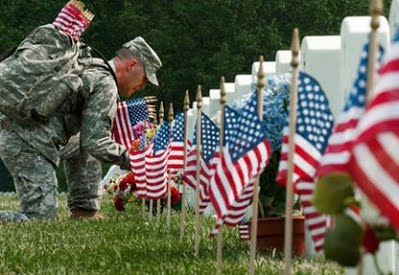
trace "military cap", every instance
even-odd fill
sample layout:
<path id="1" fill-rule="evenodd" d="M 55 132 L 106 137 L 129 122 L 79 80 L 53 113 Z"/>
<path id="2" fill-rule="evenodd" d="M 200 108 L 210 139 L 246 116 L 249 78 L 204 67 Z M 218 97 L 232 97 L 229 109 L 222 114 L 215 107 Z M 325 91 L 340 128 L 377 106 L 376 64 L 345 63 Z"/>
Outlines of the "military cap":
<path id="1" fill-rule="evenodd" d="M 143 63 L 145 67 L 146 76 L 149 82 L 157 86 L 158 86 L 158 81 L 156 76 L 156 72 L 162 65 L 161 61 L 156 53 L 146 42 L 142 37 L 139 36 L 124 44 L 123 43 L 123 47 L 128 49 L 132 54 L 140 59 Z"/>

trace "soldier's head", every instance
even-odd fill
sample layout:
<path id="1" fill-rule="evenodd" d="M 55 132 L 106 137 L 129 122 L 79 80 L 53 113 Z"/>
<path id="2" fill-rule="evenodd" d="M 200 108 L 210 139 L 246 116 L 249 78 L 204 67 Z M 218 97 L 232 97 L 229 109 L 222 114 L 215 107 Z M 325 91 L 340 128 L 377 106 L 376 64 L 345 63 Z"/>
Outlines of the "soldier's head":
<path id="1" fill-rule="evenodd" d="M 120 93 L 124 96 L 129 97 L 136 91 L 144 88 L 148 82 L 154 85 L 158 86 L 158 81 L 156 76 L 156 72 L 162 65 L 162 64 L 158 56 L 155 52 L 145 41 L 142 37 L 136 37 L 136 38 L 124 44 L 122 48 L 117 52 L 117 56 L 115 64 L 116 68 L 116 73 L 118 81 L 118 88 Z"/>

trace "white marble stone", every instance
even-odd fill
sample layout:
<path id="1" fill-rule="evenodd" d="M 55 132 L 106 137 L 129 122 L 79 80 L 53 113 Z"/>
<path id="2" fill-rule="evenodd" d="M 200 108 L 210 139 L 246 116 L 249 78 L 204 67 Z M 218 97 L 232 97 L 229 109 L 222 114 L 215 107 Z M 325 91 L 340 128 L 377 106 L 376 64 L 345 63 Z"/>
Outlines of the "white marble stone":
<path id="1" fill-rule="evenodd" d="M 220 109 L 220 90 L 218 89 L 211 89 L 209 90 L 210 104 L 210 116 L 213 117 Z"/>
<path id="2" fill-rule="evenodd" d="M 389 17 L 389 21 L 390 31 L 391 37 L 393 37 L 397 30 L 399 26 L 399 0 L 392 0 L 390 10 Z"/>
<path id="3" fill-rule="evenodd" d="M 266 61 L 264 62 L 263 63 L 263 69 L 266 76 L 276 75 L 276 62 L 272 61 Z M 251 72 L 252 76 L 252 82 L 256 83 L 257 81 L 257 76 L 260 62 L 257 61 L 252 64 L 252 68 Z"/>
<path id="4" fill-rule="evenodd" d="M 290 72 L 291 68 L 291 66 L 292 52 L 289 50 L 280 50 L 276 52 L 275 60 L 276 64 L 276 73 L 277 75 Z"/>
<path id="5" fill-rule="evenodd" d="M 359 17 L 345 17 L 341 26 L 341 44 L 342 52 L 341 61 L 343 65 L 341 75 L 345 97 L 347 96 L 356 77 L 358 67 L 360 58 L 360 54 L 365 43 L 368 35 L 371 29 L 369 24 L 371 19 L 369 16 L 363 16 Z M 378 39 L 381 45 L 384 49 L 389 50 L 390 42 L 390 33 L 388 21 L 385 17 L 380 17 L 380 27 L 378 31 Z"/>
<path id="6" fill-rule="evenodd" d="M 250 92 L 250 88 L 252 83 L 252 75 L 236 75 L 235 80 L 235 89 L 237 94 L 237 98 L 239 98 L 246 94 L 247 94 Z"/>
<path id="7" fill-rule="evenodd" d="M 303 38 L 301 46 L 301 66 L 304 72 L 308 73 L 318 81 L 325 92 L 330 104 L 330 107 L 334 116 L 336 117 L 343 107 L 345 98 L 343 90 L 341 87 L 341 65 L 341 40 L 340 36 L 307 36 Z"/>

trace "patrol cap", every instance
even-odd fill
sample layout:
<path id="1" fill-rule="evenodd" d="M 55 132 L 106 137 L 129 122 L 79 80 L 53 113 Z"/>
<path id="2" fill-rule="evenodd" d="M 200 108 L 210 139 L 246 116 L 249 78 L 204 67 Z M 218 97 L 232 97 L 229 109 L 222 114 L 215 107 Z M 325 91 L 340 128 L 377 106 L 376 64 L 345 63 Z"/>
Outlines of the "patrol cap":
<path id="1" fill-rule="evenodd" d="M 154 85 L 159 86 L 158 81 L 156 76 L 156 72 L 162 65 L 161 61 L 156 53 L 146 42 L 142 37 L 139 36 L 124 44 L 123 43 L 123 47 L 128 49 L 132 54 L 140 59 L 143 63 L 145 67 L 146 79 L 147 77 L 148 81 Z"/>

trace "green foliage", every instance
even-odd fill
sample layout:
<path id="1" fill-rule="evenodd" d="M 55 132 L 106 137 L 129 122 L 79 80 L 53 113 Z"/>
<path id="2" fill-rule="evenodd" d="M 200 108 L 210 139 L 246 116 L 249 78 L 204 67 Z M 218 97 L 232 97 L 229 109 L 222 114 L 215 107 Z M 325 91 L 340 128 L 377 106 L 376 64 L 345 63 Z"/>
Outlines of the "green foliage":
<path id="1" fill-rule="evenodd" d="M 339 214 L 334 217 L 334 222 L 335 224 L 334 229 L 328 230 L 325 241 L 325 255 L 327 259 L 332 260 L 337 262 L 343 266 L 356 266 L 360 258 L 360 245 L 362 240 L 363 234 L 363 229 L 351 218 L 343 214 Z"/>
<path id="2" fill-rule="evenodd" d="M 347 206 L 346 202 L 354 197 L 353 183 L 351 178 L 348 174 L 342 173 L 337 173 L 321 177 L 317 181 L 313 201 L 314 206 L 322 213 L 330 214 L 331 215 L 335 215 L 343 212 L 343 211 Z"/>
<path id="3" fill-rule="evenodd" d="M 14 224 L 0 224 L 0 274 L 215 274 L 216 258 L 216 240 L 208 238 L 208 230 L 213 226 L 214 220 L 206 218 L 202 219 L 203 231 L 202 229 L 199 257 L 194 257 L 194 224 L 193 215 L 188 215 L 184 240 L 179 242 L 179 215 L 174 212 L 172 214 L 170 231 L 165 225 L 165 216 L 157 223 L 155 218 L 151 222 L 142 217 L 140 203 L 128 206 L 126 212 L 118 213 L 113 208 L 111 198 L 107 196 L 103 202 L 103 212 L 108 218 L 103 221 L 79 221 L 69 220 L 67 210 L 65 197 L 60 197 L 60 205 L 59 218 L 56 222 L 34 222 Z M 236 228 L 224 227 L 223 274 L 248 274 L 249 246 L 238 239 L 238 232 Z M 343 273 L 343 269 L 321 258 L 314 257 L 310 259 L 302 258 L 293 258 L 294 274 L 321 274 L 330 275 Z M 274 253 L 258 254 L 256 261 L 256 274 L 281 274 L 284 266 L 282 255 Z M 0 197 L 0 210 L 18 206 L 16 198 Z"/>
<path id="4" fill-rule="evenodd" d="M 276 181 L 276 179 L 280 157 L 280 153 L 281 152 L 277 151 L 273 153 L 270 163 L 260 176 L 259 187 L 260 185 L 259 202 L 259 213 L 261 217 L 268 216 L 283 216 L 285 212 L 285 208 L 286 192 L 285 188 L 279 185 Z"/>

